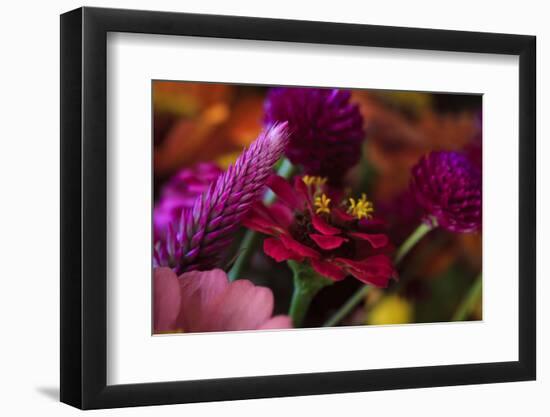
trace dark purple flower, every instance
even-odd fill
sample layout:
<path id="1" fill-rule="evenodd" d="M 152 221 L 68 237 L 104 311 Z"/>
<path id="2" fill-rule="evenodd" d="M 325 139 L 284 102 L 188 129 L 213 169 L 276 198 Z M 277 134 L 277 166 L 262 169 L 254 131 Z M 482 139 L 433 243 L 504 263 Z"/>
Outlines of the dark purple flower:
<path id="1" fill-rule="evenodd" d="M 350 103 L 350 92 L 345 90 L 310 88 L 274 88 L 269 91 L 265 105 L 266 116 L 265 120 L 267 124 L 287 121 L 291 137 L 286 151 L 286 155 L 292 163 L 302 165 L 305 174 L 324 177 L 328 177 L 330 183 L 338 185 L 348 170 L 359 161 L 361 154 L 361 144 L 365 136 L 363 128 L 363 119 L 359 111 L 358 106 Z"/>
<path id="2" fill-rule="evenodd" d="M 192 208 L 196 198 L 208 189 L 209 185 L 216 180 L 219 175 L 223 172 L 216 164 L 209 162 L 199 163 L 191 167 L 184 168 L 171 178 L 163 187 L 160 193 L 160 197 L 154 208 L 154 213 L 153 217 L 155 237 L 159 238 L 165 235 L 169 224 L 179 221 L 184 210 Z"/>
<path id="3" fill-rule="evenodd" d="M 425 221 L 432 223 L 436 221 L 437 225 L 447 230 L 455 232 L 470 232 L 480 230 L 482 223 L 482 183 L 481 172 L 463 153 L 440 151 L 431 153 L 423 157 L 412 169 L 411 190 L 417 202 L 424 209 Z"/>
<path id="4" fill-rule="evenodd" d="M 254 142 L 239 157 L 236 162 L 232 165 L 211 184 L 206 191 L 196 198 L 191 209 L 183 211 L 179 223 L 169 225 L 166 236 L 155 243 L 153 261 L 154 267 L 167 266 L 179 274 L 190 271 L 211 269 L 217 265 L 223 252 L 230 244 L 243 219 L 249 212 L 253 203 L 262 195 L 267 178 L 272 174 L 272 167 L 283 154 L 288 141 L 286 123 L 274 125 L 262 132 Z"/>

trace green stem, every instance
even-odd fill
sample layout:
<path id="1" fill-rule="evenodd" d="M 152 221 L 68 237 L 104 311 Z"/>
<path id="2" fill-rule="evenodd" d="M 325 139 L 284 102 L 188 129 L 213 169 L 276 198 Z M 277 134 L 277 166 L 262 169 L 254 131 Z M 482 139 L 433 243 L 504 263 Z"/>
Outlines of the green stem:
<path id="1" fill-rule="evenodd" d="M 256 232 L 252 230 L 247 230 L 244 236 L 238 251 L 239 254 L 229 272 L 228 273 L 229 280 L 232 281 L 236 280 L 241 274 L 243 269 L 249 262 L 260 240 L 260 235 Z M 282 177 L 287 179 L 293 175 L 296 169 L 288 159 L 284 158 L 281 163 L 277 171 L 277 174 Z M 266 206 L 272 204 L 276 198 L 275 194 L 269 189 L 264 197 L 263 202 Z"/>
<path id="2" fill-rule="evenodd" d="M 469 317 L 473 310 L 476 304 L 480 298 L 482 293 L 482 274 L 480 273 L 472 285 L 465 297 L 462 301 L 452 318 L 453 321 L 464 321 Z"/>
<path id="3" fill-rule="evenodd" d="M 365 285 L 355 292 L 351 298 L 349 298 L 345 305 L 342 307 L 324 323 L 323 327 L 330 327 L 334 326 L 344 319 L 352 309 L 362 301 L 372 287 Z"/>
<path id="4" fill-rule="evenodd" d="M 289 310 L 289 314 L 295 327 L 300 327 L 302 324 L 312 301 L 316 294 L 323 288 L 328 285 L 332 284 L 332 281 L 316 273 L 312 268 L 307 265 L 288 260 L 288 266 L 293 270 L 294 289 Z"/>
<path id="5" fill-rule="evenodd" d="M 408 253 L 429 231 L 433 229 L 433 226 L 423 223 L 421 223 L 411 235 L 405 240 L 396 253 L 394 261 L 397 266 L 401 261 Z"/>
<path id="6" fill-rule="evenodd" d="M 369 286 L 365 285 L 360 287 L 342 307 L 324 323 L 323 327 L 329 327 L 337 324 L 351 312 L 361 301 L 368 292 Z M 395 265 L 399 264 L 401 261 L 416 244 L 431 230 L 436 226 L 424 224 L 426 223 L 421 223 L 416 229 L 403 243 L 397 250 L 394 261 Z"/>

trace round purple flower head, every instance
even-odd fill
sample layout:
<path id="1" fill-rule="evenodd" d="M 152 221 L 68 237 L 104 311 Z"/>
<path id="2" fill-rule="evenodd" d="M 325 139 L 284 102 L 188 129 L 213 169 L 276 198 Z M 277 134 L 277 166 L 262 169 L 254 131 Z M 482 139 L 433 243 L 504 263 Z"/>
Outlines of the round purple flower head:
<path id="1" fill-rule="evenodd" d="M 160 197 L 154 208 L 154 213 L 153 218 L 155 238 L 159 238 L 164 236 L 168 229 L 168 225 L 177 222 L 181 217 L 182 211 L 187 210 L 192 208 L 196 198 L 208 189 L 209 185 L 214 182 L 223 171 L 215 163 L 205 162 L 189 167 L 183 168 L 168 181 L 163 187 L 160 193 Z"/>
<path id="2" fill-rule="evenodd" d="M 339 185 L 347 171 L 359 161 L 361 154 L 361 143 L 365 136 L 362 117 L 357 106 L 350 103 L 350 92 L 345 90 L 310 88 L 273 88 L 268 93 L 265 105 L 265 121 L 268 125 L 277 122 L 288 122 L 290 134 L 290 142 L 286 149 L 286 155 L 292 163 L 302 165 L 305 174 L 324 177 L 328 178 L 333 185 Z"/>
<path id="3" fill-rule="evenodd" d="M 469 232 L 481 230 L 482 221 L 482 184 L 481 171 L 463 154 L 455 152 L 438 151 L 425 156 L 412 168 L 411 190 L 418 204 L 424 211 L 426 221 L 431 223 L 436 222 L 438 226 L 453 232 Z"/>

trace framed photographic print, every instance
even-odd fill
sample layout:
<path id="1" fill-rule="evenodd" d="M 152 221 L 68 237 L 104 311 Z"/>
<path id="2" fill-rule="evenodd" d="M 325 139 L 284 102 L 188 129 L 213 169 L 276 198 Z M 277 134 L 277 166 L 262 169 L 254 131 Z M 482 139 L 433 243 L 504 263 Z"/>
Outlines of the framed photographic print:
<path id="1" fill-rule="evenodd" d="M 61 15 L 61 401 L 85 409 L 531 380 L 536 376 L 535 257 L 535 38 L 531 36 L 111 9 L 82 8 Z"/>

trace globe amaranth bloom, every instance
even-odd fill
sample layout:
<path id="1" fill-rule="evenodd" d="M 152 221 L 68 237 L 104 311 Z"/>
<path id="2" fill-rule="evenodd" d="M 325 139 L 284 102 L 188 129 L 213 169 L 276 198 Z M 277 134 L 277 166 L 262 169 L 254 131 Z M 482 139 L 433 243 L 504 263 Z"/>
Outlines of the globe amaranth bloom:
<path id="1" fill-rule="evenodd" d="M 216 164 L 209 162 L 203 162 L 190 167 L 183 168 L 166 183 L 161 190 L 159 199 L 154 208 L 153 220 L 155 236 L 157 239 L 165 235 L 168 229 L 168 225 L 179 221 L 184 210 L 188 210 L 192 208 L 196 198 L 206 191 L 209 187 L 223 171 Z"/>
<path id="2" fill-rule="evenodd" d="M 308 262 L 318 274 L 336 281 L 341 280 L 350 275 L 365 283 L 380 287 L 386 287 L 390 279 L 397 276 L 390 257 L 393 247 L 385 233 L 385 223 L 372 217 L 373 207 L 364 194 L 360 199 L 349 199 L 339 204 L 335 204 L 336 198 L 326 193 L 326 179 L 318 177 L 295 177 L 293 186 L 281 177 L 274 175 L 268 179 L 268 185 L 278 197 L 278 201 L 269 206 L 258 202 L 242 224 L 252 229 L 270 236 L 264 240 L 264 252 L 277 261 L 293 260 L 299 262 Z"/>
<path id="3" fill-rule="evenodd" d="M 292 163 L 302 165 L 305 174 L 326 177 L 331 184 L 339 185 L 347 171 L 359 161 L 361 154 L 361 144 L 365 136 L 363 128 L 363 119 L 359 111 L 358 106 L 350 103 L 350 92 L 346 90 L 310 88 L 274 88 L 269 91 L 265 104 L 265 120 L 267 124 L 287 121 L 290 134 L 290 141 L 286 151 L 286 155 Z"/>
<path id="4" fill-rule="evenodd" d="M 153 262 L 154 266 L 168 266 L 178 273 L 196 270 L 210 270 L 219 262 L 222 253 L 230 244 L 243 219 L 251 209 L 252 205 L 262 194 L 267 178 L 271 175 L 273 166 L 282 155 L 288 141 L 285 123 L 271 126 L 263 132 L 258 137 L 239 157 L 236 162 L 232 165 L 211 184 L 208 189 L 195 199 L 192 209 L 184 210 L 179 222 L 169 225 L 166 236 L 155 243 Z"/>
<path id="5" fill-rule="evenodd" d="M 482 223 L 482 181 L 481 172 L 469 159 L 466 155 L 458 152 L 438 151 L 424 156 L 412 169 L 411 190 L 418 204 L 424 210 L 424 220 L 429 223 L 434 223 L 447 230 L 455 232 L 471 232 L 480 230 Z"/>
<path id="6" fill-rule="evenodd" d="M 270 289 L 258 286 L 247 280 L 238 280 L 230 283 L 224 271 L 217 269 L 201 272 L 197 271 L 187 272 L 178 277 L 170 268 L 154 268 L 154 333 L 185 332 L 201 332 L 266 329 L 280 329 L 292 327 L 290 317 L 282 315 L 272 317 L 274 302 L 273 294 Z"/>

